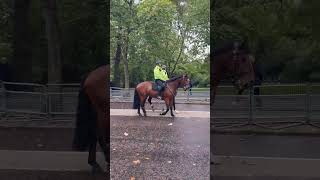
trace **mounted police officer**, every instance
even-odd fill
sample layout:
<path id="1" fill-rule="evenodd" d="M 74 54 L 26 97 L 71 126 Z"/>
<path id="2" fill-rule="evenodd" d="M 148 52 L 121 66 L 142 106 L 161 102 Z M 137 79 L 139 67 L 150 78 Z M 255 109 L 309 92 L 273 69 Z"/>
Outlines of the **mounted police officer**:
<path id="1" fill-rule="evenodd" d="M 158 98 L 161 99 L 163 91 L 165 87 L 165 81 L 169 79 L 167 73 L 165 69 L 165 65 L 160 66 L 162 65 L 161 64 L 159 60 L 157 60 L 156 63 L 156 65 L 154 69 L 154 76 L 155 82 L 159 88 L 158 87 L 159 94 Z"/>

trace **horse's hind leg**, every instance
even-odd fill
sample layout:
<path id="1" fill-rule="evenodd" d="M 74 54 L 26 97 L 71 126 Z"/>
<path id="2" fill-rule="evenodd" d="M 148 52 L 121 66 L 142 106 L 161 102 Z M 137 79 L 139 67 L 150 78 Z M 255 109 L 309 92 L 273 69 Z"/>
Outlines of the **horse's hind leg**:
<path id="1" fill-rule="evenodd" d="M 110 169 L 108 165 L 108 163 L 110 159 L 109 155 L 109 151 L 107 150 L 109 150 L 108 146 L 106 142 L 106 137 L 102 136 L 99 136 L 98 141 L 101 148 L 104 154 L 106 163 L 107 163 L 107 170 Z"/>
<path id="2" fill-rule="evenodd" d="M 142 115 L 140 111 L 140 107 L 139 105 L 137 112 L 139 116 L 143 116 Z"/>
<path id="3" fill-rule="evenodd" d="M 97 142 L 95 139 L 95 141 L 90 143 L 89 150 L 88 165 L 89 163 L 92 167 L 92 172 L 93 174 L 98 173 L 102 173 L 103 171 L 101 167 L 96 161 L 96 146 Z"/>
<path id="4" fill-rule="evenodd" d="M 145 103 L 147 99 L 145 98 L 140 102 L 142 102 L 141 105 L 142 111 L 143 109 L 144 116 L 146 116 Z"/>
<path id="5" fill-rule="evenodd" d="M 149 96 L 148 101 L 151 106 L 153 113 L 154 111 L 154 107 L 151 101 L 153 99 L 151 98 L 153 97 Z"/>
<path id="6" fill-rule="evenodd" d="M 141 115 L 140 109 L 142 105 L 141 106 L 141 102 L 140 100 L 140 104 L 137 109 L 137 112 L 139 116 L 142 116 L 142 113 Z"/>

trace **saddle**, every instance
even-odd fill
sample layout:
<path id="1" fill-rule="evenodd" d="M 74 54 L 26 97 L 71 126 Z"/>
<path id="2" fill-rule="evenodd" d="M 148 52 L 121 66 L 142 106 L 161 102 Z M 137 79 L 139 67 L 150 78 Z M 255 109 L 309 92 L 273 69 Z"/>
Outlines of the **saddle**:
<path id="1" fill-rule="evenodd" d="M 159 91 L 160 91 L 161 87 L 161 86 L 154 82 L 152 82 L 152 90 Z"/>
<path id="2" fill-rule="evenodd" d="M 159 85 L 155 82 L 152 82 L 152 90 L 159 91 L 165 87 L 165 85 L 163 86 Z"/>

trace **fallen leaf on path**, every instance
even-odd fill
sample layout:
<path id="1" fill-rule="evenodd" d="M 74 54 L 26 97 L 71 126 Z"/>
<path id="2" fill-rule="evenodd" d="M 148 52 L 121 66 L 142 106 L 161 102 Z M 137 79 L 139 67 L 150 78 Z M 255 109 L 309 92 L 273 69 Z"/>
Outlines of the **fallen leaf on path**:
<path id="1" fill-rule="evenodd" d="M 146 160 L 149 160 L 151 158 L 145 157 Z"/>
<path id="2" fill-rule="evenodd" d="M 170 123 L 169 122 L 168 126 L 172 126 L 174 124 Z"/>
<path id="3" fill-rule="evenodd" d="M 130 180 L 135 180 L 135 177 L 130 177 Z"/>
<path id="4" fill-rule="evenodd" d="M 140 160 L 137 160 L 132 162 L 134 163 L 132 164 L 137 165 L 141 163 Z"/>
<path id="5" fill-rule="evenodd" d="M 128 136 L 128 133 L 125 132 L 124 135 L 127 136 Z"/>
<path id="6" fill-rule="evenodd" d="M 173 163 L 171 162 L 173 161 L 168 161 L 169 164 Z"/>

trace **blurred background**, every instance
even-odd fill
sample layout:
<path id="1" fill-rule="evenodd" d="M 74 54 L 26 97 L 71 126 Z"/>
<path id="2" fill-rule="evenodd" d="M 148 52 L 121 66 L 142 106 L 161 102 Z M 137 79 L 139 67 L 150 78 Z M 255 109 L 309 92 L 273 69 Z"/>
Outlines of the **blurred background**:
<path id="1" fill-rule="evenodd" d="M 218 47 L 225 42 L 229 40 L 236 39 L 247 41 L 250 49 L 255 56 L 257 61 L 261 64 L 264 76 L 264 81 L 275 82 L 307 82 L 305 81 L 319 82 L 320 78 L 320 62 L 318 57 L 320 49 L 320 30 L 319 32 L 320 24 L 317 19 L 320 14 L 319 8 L 320 2 L 313 0 L 309 1 L 293 0 L 254 0 L 230 0 L 226 1 L 213 1 L 213 33 L 211 38 L 213 47 Z"/>
<path id="2" fill-rule="evenodd" d="M 46 1 L 36 0 L 1 0 L 0 6 L 0 80 L 20 82 L 37 83 L 78 83 L 84 74 L 98 66 L 107 63 L 107 42 L 108 36 L 107 23 L 107 11 L 105 7 L 106 1 L 96 0 L 85 0 L 80 2 L 73 0 L 60 1 L 50 0 Z"/>

